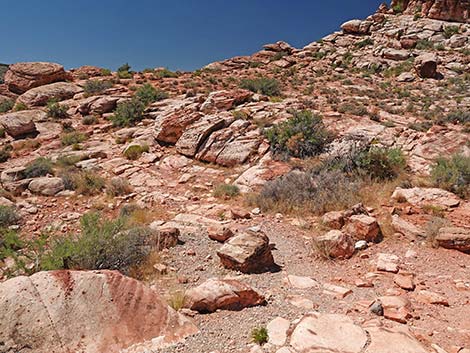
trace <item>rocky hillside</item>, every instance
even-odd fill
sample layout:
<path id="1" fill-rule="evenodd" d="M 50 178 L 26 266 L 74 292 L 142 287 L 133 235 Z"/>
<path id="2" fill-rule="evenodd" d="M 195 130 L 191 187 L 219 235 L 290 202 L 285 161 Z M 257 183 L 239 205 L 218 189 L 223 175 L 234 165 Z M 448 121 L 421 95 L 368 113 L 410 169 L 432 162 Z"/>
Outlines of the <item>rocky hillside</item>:
<path id="1" fill-rule="evenodd" d="M 470 353 L 470 344 L 470 80 L 470 25 L 468 21 L 468 0 L 452 1 L 393 1 L 390 9 L 384 4 L 369 18 L 348 20 L 338 31 L 298 49 L 282 41 L 266 45 L 258 52 L 210 64 L 194 72 L 174 72 L 160 67 L 135 72 L 126 63 L 116 72 L 90 65 L 67 71 L 57 63 L 17 63 L 9 66 L 0 90 L 0 352 L 245 352 Z"/>

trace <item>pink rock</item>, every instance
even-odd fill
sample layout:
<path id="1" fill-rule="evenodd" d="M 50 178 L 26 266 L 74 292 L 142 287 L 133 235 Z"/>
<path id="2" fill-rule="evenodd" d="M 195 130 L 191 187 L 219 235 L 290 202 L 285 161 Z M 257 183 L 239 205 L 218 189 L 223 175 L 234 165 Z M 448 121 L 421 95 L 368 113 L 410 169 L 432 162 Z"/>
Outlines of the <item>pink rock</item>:
<path id="1" fill-rule="evenodd" d="M 357 240 L 364 240 L 370 242 L 374 242 L 378 240 L 380 233 L 380 228 L 376 219 L 372 217 L 362 214 L 354 215 L 350 217 L 344 231 L 352 236 Z"/>

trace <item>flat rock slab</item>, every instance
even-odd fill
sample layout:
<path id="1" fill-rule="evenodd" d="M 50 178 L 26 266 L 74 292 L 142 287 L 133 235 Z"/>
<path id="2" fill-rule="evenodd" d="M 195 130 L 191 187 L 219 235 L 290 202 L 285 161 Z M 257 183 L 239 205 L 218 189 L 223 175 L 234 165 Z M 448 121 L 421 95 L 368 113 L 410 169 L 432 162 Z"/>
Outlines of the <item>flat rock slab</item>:
<path id="1" fill-rule="evenodd" d="M 422 207 L 426 205 L 441 206 L 448 208 L 457 207 L 461 201 L 458 196 L 448 191 L 436 188 L 419 188 L 419 187 L 407 189 L 397 187 L 392 195 L 392 199 L 397 200 L 403 200 L 413 205 Z"/>

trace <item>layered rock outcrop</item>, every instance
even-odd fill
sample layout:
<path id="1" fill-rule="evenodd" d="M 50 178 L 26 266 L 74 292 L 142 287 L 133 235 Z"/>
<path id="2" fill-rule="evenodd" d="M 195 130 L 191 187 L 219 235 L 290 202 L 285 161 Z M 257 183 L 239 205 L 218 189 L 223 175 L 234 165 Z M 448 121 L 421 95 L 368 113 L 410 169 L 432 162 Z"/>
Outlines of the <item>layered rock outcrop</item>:
<path id="1" fill-rule="evenodd" d="M 448 21 L 466 22 L 470 23 L 470 1 L 466 0 L 392 0 L 392 8 L 396 8 L 401 10 L 406 14 L 415 15 L 413 14 L 418 14 L 423 17 L 427 17 L 433 19 Z"/>

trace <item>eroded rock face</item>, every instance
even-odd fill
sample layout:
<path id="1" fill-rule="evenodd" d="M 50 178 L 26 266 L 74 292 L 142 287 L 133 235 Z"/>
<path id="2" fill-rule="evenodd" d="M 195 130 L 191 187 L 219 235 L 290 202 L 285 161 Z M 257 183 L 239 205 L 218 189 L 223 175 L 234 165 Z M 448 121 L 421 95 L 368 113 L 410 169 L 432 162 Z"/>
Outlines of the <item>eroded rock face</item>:
<path id="1" fill-rule="evenodd" d="M 41 120 L 45 118 L 46 114 L 44 112 L 37 110 L 29 110 L 27 111 L 23 111 L 8 113 L 0 116 L 0 125 L 5 129 L 6 133 L 15 138 L 20 138 L 28 135 L 37 133 L 35 121 Z"/>
<path id="2" fill-rule="evenodd" d="M 470 1 L 466 0 L 392 0 L 392 7 L 401 7 L 404 13 L 410 15 L 419 14 L 423 17 L 427 17 L 433 19 L 449 21 L 465 22 L 470 23 Z"/>
<path id="3" fill-rule="evenodd" d="M 136 280 L 126 277 L 115 271 L 53 271 L 38 273 L 30 277 L 20 276 L 0 284 L 0 341 L 4 342 L 7 351 L 20 351 L 26 346 L 31 353 L 54 352 L 120 352 L 123 348 L 132 352 L 139 347 L 153 349 L 177 342 L 189 335 L 195 334 L 198 330 L 190 321 L 167 306 L 156 292 L 152 291 Z"/>
<path id="4" fill-rule="evenodd" d="M 240 310 L 244 308 L 264 304 L 265 298 L 249 286 L 237 280 L 220 279 L 210 279 L 201 285 L 187 291 L 185 306 L 190 309 L 205 313 L 210 312 L 214 312 L 219 309 L 226 310 Z"/>
<path id="5" fill-rule="evenodd" d="M 5 75 L 5 82 L 11 92 L 21 94 L 35 87 L 61 81 L 65 81 L 67 75 L 62 65 L 54 63 L 38 62 L 25 62 L 23 63 L 17 63 L 9 66 L 9 69 Z"/>
<path id="6" fill-rule="evenodd" d="M 440 229 L 438 234 L 435 240 L 439 246 L 450 249 L 455 249 L 463 252 L 470 253 L 470 229 L 466 228 L 452 227 L 446 227 Z"/>
<path id="7" fill-rule="evenodd" d="M 53 83 L 34 88 L 21 95 L 18 99 L 18 102 L 26 104 L 28 106 L 42 106 L 47 104 L 49 100 L 54 100 L 59 101 L 72 98 L 76 94 L 82 92 L 82 89 L 78 86 L 72 83 L 62 82 Z"/>

